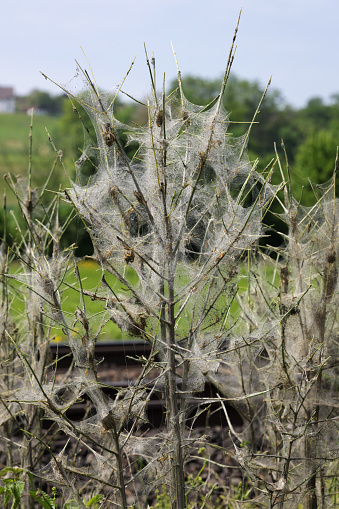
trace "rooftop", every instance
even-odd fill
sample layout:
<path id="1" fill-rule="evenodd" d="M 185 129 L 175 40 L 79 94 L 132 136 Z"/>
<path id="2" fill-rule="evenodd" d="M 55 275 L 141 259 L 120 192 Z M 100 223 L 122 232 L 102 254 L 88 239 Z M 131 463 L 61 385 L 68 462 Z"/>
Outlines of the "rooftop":
<path id="1" fill-rule="evenodd" d="M 12 87 L 1 87 L 0 85 L 0 100 L 9 99 L 15 98 L 14 97 L 14 88 Z"/>

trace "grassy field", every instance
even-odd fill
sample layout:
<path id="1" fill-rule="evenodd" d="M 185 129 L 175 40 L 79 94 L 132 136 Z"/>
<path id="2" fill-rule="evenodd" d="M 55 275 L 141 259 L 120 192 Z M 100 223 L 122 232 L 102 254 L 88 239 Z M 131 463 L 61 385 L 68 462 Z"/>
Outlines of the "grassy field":
<path id="1" fill-rule="evenodd" d="M 70 267 L 65 274 L 64 281 L 60 289 L 62 308 L 69 326 L 76 331 L 78 327 L 73 317 L 77 307 L 83 308 L 79 290 L 79 284 L 74 275 L 74 268 Z M 100 267 L 91 259 L 86 259 L 78 264 L 79 272 L 83 289 L 95 293 L 100 287 L 102 272 Z M 20 318 L 27 309 L 25 302 L 27 298 L 27 290 L 26 285 L 11 278 L 8 282 L 8 288 L 12 294 L 11 309 L 14 318 L 20 323 Z M 84 297 L 87 315 L 90 323 L 91 333 L 95 335 L 103 319 L 105 312 L 105 301 L 92 301 L 89 296 Z M 109 340 L 132 339 L 129 334 L 121 332 L 117 325 L 110 320 L 100 332 L 99 340 Z M 190 315 L 191 307 L 189 304 L 187 310 L 182 315 L 177 325 L 177 335 L 186 336 L 190 322 Z M 120 296 L 129 295 L 129 293 L 113 276 L 106 273 L 105 277 L 113 291 Z M 231 307 L 224 317 L 229 326 L 239 314 L 240 310 L 237 301 L 233 300 Z M 249 282 L 244 265 L 238 279 L 239 292 L 243 294 L 248 288 Z M 59 325 L 55 324 L 52 328 L 50 336 L 53 341 L 66 341 L 66 336 Z M 138 277 L 131 266 L 126 266 L 125 276 L 131 285 L 138 285 Z M 215 305 L 215 309 L 220 311 L 220 307 L 226 312 L 227 308 L 225 295 L 221 295 Z M 11 273 L 22 273 L 22 269 L 16 261 L 11 267 Z M 272 278 L 273 272 L 272 267 L 267 267 L 269 280 Z M 45 311 L 49 315 L 49 307 L 45 306 Z M 233 317 L 228 324 L 231 315 Z"/>
<path id="2" fill-rule="evenodd" d="M 67 272 L 64 279 L 66 284 L 62 284 L 61 301 L 62 308 L 70 327 L 74 328 L 74 331 L 78 330 L 77 324 L 74 324 L 74 313 L 77 307 L 82 308 L 82 304 L 79 291 L 79 285 L 74 275 L 74 269 L 70 268 Z M 89 259 L 79 263 L 78 267 L 81 279 L 81 283 L 84 290 L 88 290 L 94 292 L 99 288 L 102 274 L 100 267 L 94 262 Z M 27 309 L 25 302 L 27 295 L 26 285 L 11 278 L 8 282 L 8 288 L 12 294 L 11 303 L 11 311 L 20 324 L 20 318 Z M 90 297 L 84 296 L 87 315 L 89 319 L 92 334 L 95 334 L 103 319 L 105 302 L 92 301 Z M 99 340 L 107 340 L 132 339 L 129 335 L 121 332 L 117 325 L 110 320 L 102 330 Z M 51 334 L 51 338 L 55 341 L 66 341 L 66 336 L 59 325 L 55 324 L 52 329 Z M 114 290 L 120 295 L 125 293 L 124 287 L 112 276 L 106 274 L 106 279 Z M 138 280 L 134 270 L 130 267 L 126 267 L 126 277 L 131 284 L 136 284 Z M 11 267 L 11 274 L 22 273 L 22 269 L 16 261 Z M 47 315 L 49 306 L 45 306 Z"/>
<path id="3" fill-rule="evenodd" d="M 0 191 L 3 191 L 6 187 L 3 176 L 8 173 L 15 176 L 25 176 L 27 173 L 29 149 L 29 134 L 31 119 L 29 115 L 23 113 L 7 114 L 1 113 L 0 119 Z M 39 186 L 43 184 L 47 177 L 53 165 L 55 158 L 55 153 L 48 139 L 46 128 L 54 141 L 58 144 L 58 130 L 59 118 L 45 115 L 36 115 L 33 120 L 33 141 L 32 160 L 33 186 Z M 59 165 L 51 182 L 53 188 L 58 187 L 58 182 L 67 182 L 67 179 Z M 9 192 L 8 194 L 9 205 L 14 204 L 14 199 Z"/>
<path id="4" fill-rule="evenodd" d="M 21 173 L 25 171 L 27 167 L 29 148 L 29 131 L 31 120 L 29 115 L 22 113 L 14 114 L 0 114 L 0 168 L 1 174 L 8 172 Z M 45 115 L 36 115 L 33 120 L 33 157 L 37 158 L 52 156 L 53 161 L 53 151 L 50 145 L 46 131 L 46 127 L 52 136 L 54 136 L 59 122 L 58 118 Z"/>

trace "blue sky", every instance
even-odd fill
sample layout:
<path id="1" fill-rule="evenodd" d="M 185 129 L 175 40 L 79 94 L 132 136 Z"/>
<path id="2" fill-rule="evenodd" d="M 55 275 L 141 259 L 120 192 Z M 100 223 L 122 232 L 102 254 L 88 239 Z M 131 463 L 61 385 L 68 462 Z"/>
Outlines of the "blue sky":
<path id="1" fill-rule="evenodd" d="M 331 94 L 339 92 L 339 0 L 104 0 L 58 0 L 54 2 L 47 0 L 20 0 L 9 2 L 1 1 L 1 28 L 0 85 L 13 85 L 17 94 L 25 94 L 35 87 L 58 94 L 58 89 L 39 74 L 40 70 L 59 83 L 66 83 L 75 74 L 76 58 L 85 68 L 89 68 L 80 48 L 83 47 L 100 87 L 110 90 L 120 83 L 135 55 L 136 61 L 123 89 L 140 99 L 149 92 L 149 82 L 143 46 L 146 42 L 149 55 L 154 51 L 157 68 L 158 82 L 161 83 L 164 71 L 168 82 L 177 75 L 171 45 L 172 40 L 183 76 L 189 74 L 210 78 L 222 76 L 239 12 L 242 8 L 233 73 L 242 78 L 259 81 L 264 87 L 272 73 L 272 87 L 279 89 L 288 103 L 300 107 L 311 97 L 320 96 L 327 100 Z"/>

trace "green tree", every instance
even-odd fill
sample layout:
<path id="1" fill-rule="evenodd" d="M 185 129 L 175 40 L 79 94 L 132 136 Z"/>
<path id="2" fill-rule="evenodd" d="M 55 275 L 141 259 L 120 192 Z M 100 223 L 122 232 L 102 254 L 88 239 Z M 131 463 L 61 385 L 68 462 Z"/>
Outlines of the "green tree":
<path id="1" fill-rule="evenodd" d="M 33 107 L 33 108 L 41 110 L 51 115 L 58 115 L 62 114 L 63 109 L 63 105 L 66 99 L 66 94 L 57 95 L 57 96 L 49 94 L 48 92 L 35 89 L 27 95 L 22 97 L 18 98 L 17 102 L 17 106 L 18 110 L 23 111 Z"/>
<path id="2" fill-rule="evenodd" d="M 281 133 L 283 129 L 291 131 L 291 110 L 287 108 L 280 92 L 274 89 L 269 89 L 256 120 L 257 123 L 253 126 L 249 144 L 249 156 L 254 159 L 260 156 L 261 164 L 264 168 L 274 156 L 274 142 L 279 142 L 281 138 Z M 261 99 L 264 89 L 258 81 L 248 81 L 232 75 L 228 80 L 223 102 L 225 108 L 230 114 L 230 121 L 237 121 L 231 124 L 229 130 L 234 136 L 239 136 L 245 133 Z M 184 93 L 187 99 L 196 104 L 207 105 L 219 94 L 221 85 L 221 79 L 208 80 L 189 75 L 182 79 Z M 174 80 L 170 87 L 172 91 L 178 86 Z"/>
<path id="3" fill-rule="evenodd" d="M 299 115 L 300 121 L 307 132 L 314 128 L 319 129 L 327 129 L 332 120 L 334 116 L 334 109 L 332 105 L 326 105 L 321 97 L 315 97 L 310 99 L 307 103 L 305 107 L 300 110 Z"/>
<path id="4" fill-rule="evenodd" d="M 305 204 L 311 204 L 316 200 L 309 181 L 316 185 L 325 183 L 330 179 L 333 173 L 336 154 L 336 149 L 339 144 L 339 136 L 337 131 L 327 129 L 322 129 L 318 131 L 313 129 L 309 134 L 305 141 L 299 147 L 295 159 L 295 169 L 297 174 L 303 178 L 303 184 L 305 185 L 304 200 Z"/>
<path id="5" fill-rule="evenodd" d="M 88 115 L 82 106 L 81 103 L 72 99 L 72 101 L 65 101 L 63 105 L 63 113 L 60 119 L 58 132 L 58 136 L 62 141 L 62 145 L 64 153 L 76 160 L 80 157 L 84 146 L 84 136 L 94 139 L 95 135 L 92 123 L 89 119 Z M 120 122 L 127 125 L 136 124 L 141 125 L 145 125 L 147 121 L 147 108 L 130 102 L 126 103 L 116 99 L 115 102 L 115 113 Z M 123 131 L 120 135 L 122 145 L 125 147 L 127 142 L 127 136 Z M 133 146 L 127 152 L 130 157 L 132 157 L 137 147 Z M 80 116 L 81 122 L 78 121 Z"/>
<path id="6" fill-rule="evenodd" d="M 63 105 L 63 112 L 59 122 L 58 136 L 62 141 L 63 153 L 74 159 L 79 159 L 84 143 L 84 127 L 79 120 L 79 114 L 81 117 L 85 125 L 90 126 L 87 114 L 79 102 L 73 104 L 71 101 L 67 100 Z M 94 132 L 93 128 L 88 127 L 93 137 L 94 136 Z"/>

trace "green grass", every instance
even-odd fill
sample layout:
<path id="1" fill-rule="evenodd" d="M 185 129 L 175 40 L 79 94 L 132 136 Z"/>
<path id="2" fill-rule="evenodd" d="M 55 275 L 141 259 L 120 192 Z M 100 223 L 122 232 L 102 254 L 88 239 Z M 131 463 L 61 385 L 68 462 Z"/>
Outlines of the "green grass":
<path id="1" fill-rule="evenodd" d="M 4 175 L 9 173 L 15 176 L 25 176 L 27 173 L 29 149 L 29 134 L 31 121 L 31 117 L 25 113 L 5 114 L 0 114 L 0 179 L 2 180 Z M 45 181 L 49 174 L 56 156 L 47 135 L 46 128 L 59 149 L 58 142 L 58 132 L 59 118 L 47 115 L 36 115 L 33 120 L 32 170 L 33 177 L 32 186 L 41 186 Z M 56 171 L 55 176 L 51 179 L 50 187 L 57 189 L 60 181 L 67 182 L 66 176 L 59 166 Z M 16 199 L 8 192 L 8 205 L 13 205 Z"/>
<path id="2" fill-rule="evenodd" d="M 29 148 L 29 133 L 31 118 L 29 115 L 22 113 L 14 114 L 0 114 L 0 171 L 2 174 L 8 171 L 21 174 L 25 171 L 27 167 Z M 51 156 L 54 158 L 52 149 L 45 129 L 46 127 L 52 136 L 55 134 L 59 122 L 59 118 L 45 115 L 36 115 L 33 120 L 33 158 L 44 158 Z"/>
<path id="3" fill-rule="evenodd" d="M 70 324 L 74 331 L 79 330 L 78 324 L 74 324 L 74 313 L 77 307 L 82 308 L 82 303 L 79 290 L 79 284 L 74 274 L 74 270 L 71 266 L 64 278 L 65 283 L 60 288 L 62 309 Z M 26 312 L 28 291 L 24 284 L 11 279 L 8 282 L 8 287 L 11 291 L 11 311 L 13 318 L 16 322 L 20 323 L 20 317 Z M 81 283 L 84 290 L 88 290 L 94 293 L 99 288 L 102 274 L 100 267 L 94 261 L 88 260 L 79 263 L 78 267 L 81 279 Z M 87 316 L 89 320 L 90 330 L 94 336 L 105 314 L 105 301 L 96 301 L 87 296 L 84 297 Z M 121 332 L 117 325 L 110 320 L 102 330 L 99 339 L 102 340 L 108 340 L 131 339 L 130 335 Z M 113 276 L 105 274 L 106 279 L 113 290 L 120 295 L 126 294 L 126 289 Z M 49 334 L 52 340 L 57 341 L 66 341 L 66 336 L 57 323 L 54 323 Z M 131 267 L 126 267 L 126 277 L 131 284 L 137 284 L 138 279 L 134 271 Z M 15 262 L 11 267 L 11 273 L 19 273 L 23 272 L 22 268 Z M 46 313 L 49 313 L 49 305 L 45 306 Z"/>
<path id="4" fill-rule="evenodd" d="M 74 268 L 70 267 L 65 273 L 64 281 L 60 288 L 62 308 L 68 318 L 68 322 L 75 330 L 79 330 L 78 324 L 74 324 L 74 313 L 77 307 L 82 308 L 82 303 L 79 290 L 79 284 L 74 274 Z M 93 260 L 87 259 L 78 264 L 79 272 L 83 289 L 94 293 L 99 290 L 101 284 L 102 270 Z M 10 279 L 7 283 L 12 295 L 11 310 L 14 320 L 20 322 L 20 318 L 26 310 L 25 294 L 27 300 L 27 289 L 23 283 Z M 85 296 L 84 300 L 92 334 L 96 333 L 104 316 L 108 317 L 104 310 L 106 302 L 92 300 L 89 296 Z M 131 339 L 129 334 L 121 332 L 117 325 L 110 320 L 103 329 L 99 337 L 100 340 L 108 340 Z M 187 334 L 190 323 L 191 306 L 188 306 L 178 322 L 177 333 L 179 338 Z M 122 286 L 120 282 L 111 275 L 106 273 L 105 277 L 113 291 L 121 296 L 128 295 L 128 290 Z M 56 341 L 66 341 L 66 337 L 59 324 L 54 324 L 49 336 Z M 131 266 L 126 266 L 125 276 L 131 285 L 138 285 L 138 277 Z M 248 279 L 245 274 L 246 270 L 244 266 L 238 281 L 240 293 L 246 292 L 248 285 Z M 214 308 L 217 313 L 223 312 L 227 306 L 227 297 L 221 294 Z M 239 314 L 240 310 L 236 300 L 232 301 L 229 317 L 233 316 L 233 320 Z M 20 273 L 24 271 L 17 263 L 12 263 L 11 268 L 11 273 Z M 48 304 L 44 311 L 49 312 Z M 207 291 L 203 288 L 202 295 Z"/>
<path id="5" fill-rule="evenodd" d="M 94 292 L 100 288 L 102 272 L 101 268 L 93 260 L 85 260 L 78 264 L 79 273 L 81 278 L 81 283 L 84 290 L 88 290 Z M 63 293 L 62 308 L 69 314 L 73 316 L 77 306 L 82 308 L 79 289 L 79 285 L 75 278 L 73 270 L 69 272 L 65 282 L 74 286 L 74 290 L 70 288 L 66 289 Z M 101 322 L 104 314 L 104 308 L 106 304 L 104 301 L 96 301 L 87 296 L 84 297 L 86 310 L 90 319 L 90 326 L 92 325 L 94 334 Z M 110 320 L 105 326 L 100 335 L 100 340 L 132 339 L 127 333 L 121 332 L 117 325 Z M 120 295 L 126 293 L 126 290 L 116 278 L 108 274 L 105 274 L 106 279 L 115 292 Z M 138 279 L 134 271 L 131 267 L 126 267 L 126 277 L 131 284 L 137 284 Z M 66 340 L 64 334 L 59 331 L 56 340 Z"/>

